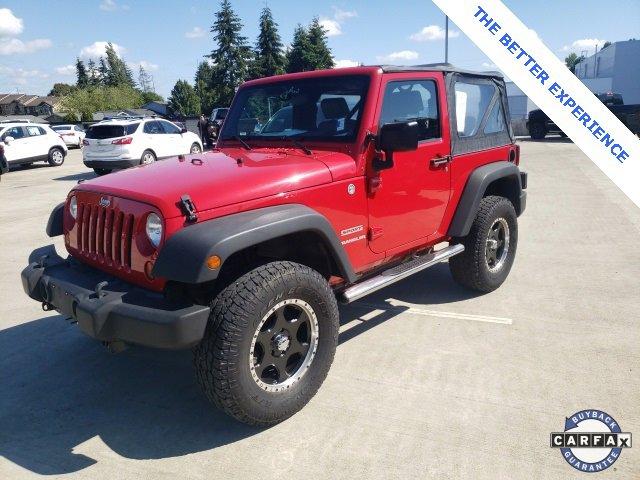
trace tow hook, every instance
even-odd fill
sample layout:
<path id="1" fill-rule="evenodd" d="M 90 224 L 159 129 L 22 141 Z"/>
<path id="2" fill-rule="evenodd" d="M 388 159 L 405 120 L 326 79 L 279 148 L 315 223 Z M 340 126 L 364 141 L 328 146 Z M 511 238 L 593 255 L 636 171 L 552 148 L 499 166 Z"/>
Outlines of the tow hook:
<path id="1" fill-rule="evenodd" d="M 122 341 L 118 340 L 113 340 L 115 341 L 103 341 L 102 343 L 107 349 L 110 353 L 115 354 L 120 353 L 128 348 L 128 344 Z"/>

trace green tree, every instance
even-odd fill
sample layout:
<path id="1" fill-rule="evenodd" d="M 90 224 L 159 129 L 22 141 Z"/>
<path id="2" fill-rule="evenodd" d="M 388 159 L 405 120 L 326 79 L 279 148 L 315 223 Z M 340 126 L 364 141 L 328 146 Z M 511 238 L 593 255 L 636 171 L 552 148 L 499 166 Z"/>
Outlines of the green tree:
<path id="1" fill-rule="evenodd" d="M 106 47 L 105 51 L 106 57 L 106 63 L 107 69 L 104 82 L 109 86 L 116 86 L 127 85 L 131 87 L 135 87 L 135 83 L 132 72 L 123 59 L 119 57 L 111 42 L 109 42 Z"/>
<path id="2" fill-rule="evenodd" d="M 266 6 L 261 13 L 259 26 L 260 30 L 254 52 L 255 57 L 250 74 L 251 78 L 256 78 L 277 75 L 284 73 L 285 61 L 283 53 L 283 45 L 278 30 L 278 25 L 274 20 L 270 9 Z"/>
<path id="3" fill-rule="evenodd" d="M 47 95 L 61 98 L 71 93 L 76 90 L 76 86 L 63 83 L 55 83 L 52 89 Z"/>
<path id="4" fill-rule="evenodd" d="M 178 80 L 172 90 L 170 95 L 168 107 L 174 113 L 182 116 L 193 115 L 200 113 L 200 102 L 193 87 L 186 80 Z"/>
<path id="5" fill-rule="evenodd" d="M 87 66 L 87 70 L 89 86 L 93 86 L 94 87 L 100 84 L 100 73 L 96 64 L 93 59 L 89 59 Z"/>
<path id="6" fill-rule="evenodd" d="M 215 91 L 211 88 L 212 82 L 213 69 L 209 63 L 203 60 L 198 66 L 195 76 L 194 82 L 196 95 L 198 96 L 200 104 L 200 113 L 210 114 L 214 106 L 215 100 Z"/>
<path id="7" fill-rule="evenodd" d="M 160 95 L 153 91 L 140 91 L 141 97 L 144 105 L 145 104 L 153 101 L 160 102 L 164 102 L 164 98 Z"/>
<path id="8" fill-rule="evenodd" d="M 569 69 L 571 72 L 575 74 L 575 70 L 577 65 L 585 59 L 585 57 L 583 56 L 579 56 L 575 53 L 570 53 L 565 59 L 565 64 Z"/>
<path id="9" fill-rule="evenodd" d="M 605 41 L 604 45 L 603 43 L 602 49 L 604 49 L 608 47 L 613 43 L 609 41 Z"/>
<path id="10" fill-rule="evenodd" d="M 313 69 L 309 62 L 309 55 L 310 45 L 308 35 L 306 30 L 302 25 L 298 24 L 295 29 L 292 43 L 290 48 L 287 53 L 286 58 L 287 62 L 286 69 L 287 73 L 292 73 L 313 70 Z"/>
<path id="11" fill-rule="evenodd" d="M 215 101 L 220 107 L 229 105 L 235 93 L 236 88 L 244 81 L 247 76 L 248 63 L 251 57 L 251 51 L 247 44 L 247 38 L 241 35 L 242 24 L 240 19 L 233 10 L 229 0 L 222 0 L 220 9 L 216 14 L 216 18 L 211 30 L 218 47 L 209 55 L 213 62 L 213 69 L 210 87 L 215 93 Z"/>
<path id="12" fill-rule="evenodd" d="M 105 57 L 100 57 L 99 64 L 97 70 L 98 74 L 96 77 L 97 81 L 95 82 L 100 85 L 107 85 L 109 74 L 109 68 L 106 61 Z"/>
<path id="13" fill-rule="evenodd" d="M 90 87 L 82 89 L 77 89 L 68 95 L 62 98 L 61 105 L 61 111 L 67 117 L 72 117 L 79 118 L 83 121 L 91 121 L 95 112 L 106 110 L 116 110 L 136 108 L 140 108 L 143 104 L 143 100 L 140 92 L 130 86 L 122 85 L 123 86 L 94 87 Z"/>
<path id="14" fill-rule="evenodd" d="M 138 82 L 140 89 L 144 92 L 149 92 L 153 91 L 153 81 L 151 75 L 148 74 L 142 65 L 140 65 L 138 75 Z"/>
<path id="15" fill-rule="evenodd" d="M 80 58 L 76 58 L 76 70 L 77 80 L 76 84 L 78 88 L 84 88 L 89 86 L 89 76 L 86 68 L 84 64 Z"/>
<path id="16" fill-rule="evenodd" d="M 309 62 L 313 67 L 313 69 L 329 69 L 334 67 L 335 63 L 334 63 L 332 54 L 327 42 L 327 38 L 326 31 L 319 21 L 318 17 L 315 17 L 312 21 L 308 29 L 308 40 L 310 45 L 309 54 L 310 55 Z"/>

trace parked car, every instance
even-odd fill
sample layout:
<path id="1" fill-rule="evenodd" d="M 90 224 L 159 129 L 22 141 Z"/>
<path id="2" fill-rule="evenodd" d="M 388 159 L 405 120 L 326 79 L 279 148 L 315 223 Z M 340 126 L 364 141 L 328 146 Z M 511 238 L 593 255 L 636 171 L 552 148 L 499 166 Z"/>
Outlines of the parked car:
<path id="1" fill-rule="evenodd" d="M 89 127 L 83 142 L 84 147 L 83 152 L 84 164 L 100 175 L 138 165 L 149 164 L 161 159 L 188 153 L 200 153 L 203 149 L 202 142 L 197 135 L 166 120 L 154 118 L 134 118 L 102 121 Z"/>
<path id="2" fill-rule="evenodd" d="M 0 142 L 0 175 L 2 175 L 8 172 L 8 165 L 4 152 L 4 146 L 2 142 Z"/>
<path id="3" fill-rule="evenodd" d="M 83 128 L 78 125 L 55 125 L 55 126 L 50 127 L 61 136 L 67 146 L 74 146 L 78 148 L 82 148 L 83 140 L 86 134 Z"/>
<path id="4" fill-rule="evenodd" d="M 197 379 L 208 399 L 238 420 L 257 426 L 270 426 L 295 414 L 315 395 L 329 371 L 338 342 L 339 314 L 337 302 L 349 303 L 447 259 L 454 281 L 476 292 L 492 292 L 506 280 L 514 261 L 518 244 L 518 217 L 526 208 L 527 174 L 519 169 L 519 149 L 508 126 L 509 113 L 503 77 L 496 73 L 474 73 L 442 65 L 411 67 L 361 67 L 307 72 L 248 81 L 238 89 L 223 126 L 216 151 L 167 161 L 78 184 L 52 212 L 47 229 L 49 236 L 62 235 L 70 257 L 62 258 L 51 245 L 34 251 L 21 278 L 26 293 L 32 298 L 74 320 L 83 332 L 119 351 L 127 342 L 161 348 L 193 348 Z M 291 122 L 269 122 L 269 115 L 287 116 L 285 107 L 291 107 Z M 256 125 L 272 125 L 265 134 Z M 324 118 L 318 123 L 317 107 Z"/>
<path id="5" fill-rule="evenodd" d="M 598 99 L 607 106 L 612 113 L 634 134 L 640 135 L 640 104 L 625 105 L 621 94 L 610 92 L 595 94 Z M 532 139 L 544 139 L 547 134 L 560 134 L 562 137 L 567 135 L 549 118 L 545 112 L 540 109 L 535 109 L 528 113 L 526 125 Z"/>
<path id="6" fill-rule="evenodd" d="M 23 165 L 41 161 L 47 162 L 52 166 L 59 166 L 63 164 L 67 153 L 67 146 L 60 136 L 47 125 L 31 123 L 14 122 L 0 124 L 0 140 L 3 144 L 6 158 L 10 165 Z"/>

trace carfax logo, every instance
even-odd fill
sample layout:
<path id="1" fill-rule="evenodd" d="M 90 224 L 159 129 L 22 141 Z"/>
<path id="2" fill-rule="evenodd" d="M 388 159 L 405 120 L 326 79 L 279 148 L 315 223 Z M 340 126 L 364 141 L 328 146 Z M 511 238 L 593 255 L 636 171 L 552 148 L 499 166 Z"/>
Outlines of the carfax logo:
<path id="1" fill-rule="evenodd" d="M 619 457 L 623 448 L 631 448 L 631 433 L 623 432 L 617 422 L 608 414 L 600 410 L 590 409 L 577 412 L 565 419 L 565 431 L 551 433 L 550 443 L 552 448 L 559 448 L 565 460 L 575 469 L 584 472 L 596 472 L 604 470 L 611 466 Z"/>

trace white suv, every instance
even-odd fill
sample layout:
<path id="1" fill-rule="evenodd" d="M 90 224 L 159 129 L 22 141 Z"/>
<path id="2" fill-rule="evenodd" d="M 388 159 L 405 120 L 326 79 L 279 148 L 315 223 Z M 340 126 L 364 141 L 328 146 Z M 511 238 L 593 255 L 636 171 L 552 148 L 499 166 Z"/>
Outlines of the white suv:
<path id="1" fill-rule="evenodd" d="M 153 118 L 138 118 L 136 119 L 120 119 L 108 120 L 97 123 L 88 128 L 83 143 L 84 147 L 83 154 L 84 164 L 100 175 L 138 165 L 152 163 L 158 159 L 190 153 L 200 153 L 203 149 L 201 139 L 195 134 L 179 127 L 169 121 Z"/>
<path id="2" fill-rule="evenodd" d="M 18 165 L 29 164 L 40 161 L 46 161 L 52 166 L 59 166 L 63 164 L 68 150 L 62 138 L 47 125 L 41 124 L 18 122 L 0 124 L 0 140 L 3 144 L 5 155 L 9 164 Z"/>
<path id="3" fill-rule="evenodd" d="M 60 135 L 67 146 L 72 146 L 80 148 L 82 147 L 82 142 L 84 138 L 85 134 L 84 130 L 78 125 L 57 125 L 50 127 Z"/>

